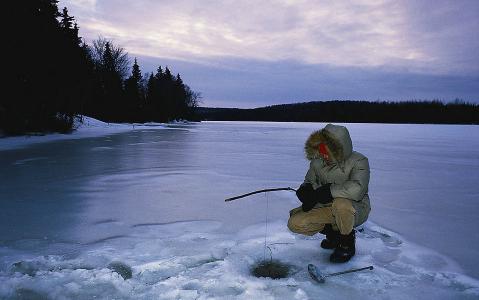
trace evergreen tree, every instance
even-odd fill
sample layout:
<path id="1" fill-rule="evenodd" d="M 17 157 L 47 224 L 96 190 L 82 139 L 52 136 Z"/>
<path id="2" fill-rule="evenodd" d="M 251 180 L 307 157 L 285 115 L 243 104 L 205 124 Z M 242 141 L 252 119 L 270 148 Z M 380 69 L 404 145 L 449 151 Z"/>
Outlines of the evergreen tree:
<path id="1" fill-rule="evenodd" d="M 155 97 L 152 100 L 152 111 L 153 121 L 157 121 L 164 122 L 168 120 L 168 110 L 166 100 L 167 95 L 166 90 L 166 71 L 164 72 L 161 66 L 159 66 L 155 75 L 156 85 L 155 87 L 156 89 Z"/>
<path id="2" fill-rule="evenodd" d="M 143 113 L 145 120 L 154 120 L 155 109 L 154 108 L 155 98 L 157 100 L 159 91 L 156 77 L 151 72 L 147 82 L 146 89 L 146 96 L 144 113 Z"/>
<path id="3" fill-rule="evenodd" d="M 186 93 L 185 86 L 181 78 L 180 74 L 177 74 L 174 85 L 174 114 L 175 118 L 182 119 L 186 119 L 187 117 L 187 110 L 188 112 L 187 103 L 187 97 Z"/>
<path id="4" fill-rule="evenodd" d="M 59 57 L 62 68 L 62 78 L 70 78 L 70 80 L 64 80 L 63 84 L 59 86 L 60 102 L 63 102 L 63 107 L 57 109 L 62 112 L 65 118 L 70 119 L 82 109 L 85 98 L 86 90 L 89 86 L 88 82 L 91 80 L 89 76 L 92 72 L 92 65 L 87 62 L 88 58 L 85 45 L 78 35 L 79 29 L 74 18 L 68 14 L 68 9 L 65 7 L 59 15 L 61 19 L 59 23 L 64 41 L 59 49 L 60 55 Z"/>
<path id="5" fill-rule="evenodd" d="M 104 102 L 103 113 L 106 120 L 111 121 L 122 121 L 122 117 L 124 114 L 124 110 L 121 99 L 123 95 L 123 90 L 121 74 L 117 71 L 115 59 L 109 41 L 105 45 L 105 50 L 103 56 L 103 64 L 100 70 L 100 76 L 102 81 Z"/>
<path id="6" fill-rule="evenodd" d="M 61 14 L 60 15 L 61 19 L 60 24 L 61 28 L 69 30 L 70 29 L 74 26 L 73 25 L 74 18 L 68 15 L 68 9 L 65 7 L 64 7 Z"/>
<path id="7" fill-rule="evenodd" d="M 174 119 L 175 118 L 174 113 L 175 108 L 174 99 L 174 78 L 169 69 L 166 65 L 162 84 L 163 98 L 163 104 L 165 116 L 164 115 L 165 121 L 170 121 Z"/>
<path id="8" fill-rule="evenodd" d="M 149 120 L 156 121 L 165 122 L 177 119 L 195 119 L 195 109 L 198 105 L 200 94 L 193 91 L 183 82 L 180 74 L 173 76 L 169 68 L 167 66 L 164 72 L 161 66 L 158 67 L 156 75 L 150 74 L 146 87 L 147 115 Z"/>
<path id="9" fill-rule="evenodd" d="M 4 10 L 9 12 L 11 18 L 18 21 L 15 25 L 15 30 L 8 31 L 5 39 L 9 41 L 5 47 L 7 57 L 6 70 L 11 74 L 5 86 L 10 97 L 0 97 L 0 127 L 10 133 L 20 133 L 28 131 L 67 131 L 71 129 L 73 117 L 81 100 L 87 65 L 82 63 L 85 54 L 80 44 L 81 40 L 78 36 L 78 27 L 73 24 L 74 18 L 68 15 L 68 11 L 64 9 L 62 14 L 58 13 L 57 1 L 49 0 L 33 0 L 29 1 L 8 1 Z"/>
<path id="10" fill-rule="evenodd" d="M 132 73 L 130 77 L 125 81 L 125 100 L 126 118 L 133 121 L 141 121 L 142 117 L 139 115 L 143 108 L 143 95 L 141 87 L 142 77 L 139 65 L 137 63 L 136 57 L 132 69 Z"/>
<path id="11" fill-rule="evenodd" d="M 156 72 L 155 76 L 157 80 L 162 80 L 164 75 L 164 73 L 161 66 L 159 66 L 157 70 L 157 74 Z"/>
<path id="12" fill-rule="evenodd" d="M 137 64 L 137 60 L 135 57 L 134 62 L 134 64 L 132 70 L 132 74 L 131 78 L 138 84 L 139 84 L 142 78 L 142 76 L 139 65 Z"/>

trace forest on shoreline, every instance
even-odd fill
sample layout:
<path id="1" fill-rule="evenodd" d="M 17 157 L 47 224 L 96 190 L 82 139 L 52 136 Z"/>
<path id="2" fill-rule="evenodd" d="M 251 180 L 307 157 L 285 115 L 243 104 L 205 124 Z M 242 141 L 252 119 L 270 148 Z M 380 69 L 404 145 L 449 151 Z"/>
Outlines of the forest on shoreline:
<path id="1" fill-rule="evenodd" d="M 198 107 L 197 112 L 198 117 L 203 120 L 228 121 L 267 121 L 290 122 L 334 122 L 357 123 L 394 123 L 437 124 L 479 124 L 479 105 L 469 103 L 459 100 L 448 103 L 444 103 L 440 101 L 421 101 L 381 102 L 337 100 L 335 101 L 318 101 L 288 104 L 275 105 L 250 109 L 228 108 L 216 108 Z"/>
<path id="2" fill-rule="evenodd" d="M 192 90 L 183 81 L 180 74 L 173 75 L 169 67 L 159 66 L 156 72 L 143 74 L 136 59 L 131 59 L 125 49 L 110 40 L 100 37 L 90 45 L 86 44 L 79 35 L 79 26 L 66 7 L 59 11 L 57 0 L 33 0 L 29 1 L 7 1 L 3 9 L 10 14 L 10 19 L 16 21 L 6 33 L 6 68 L 3 94 L 0 98 L 0 133 L 7 135 L 15 135 L 33 132 L 72 132 L 75 116 L 86 115 L 108 122 L 168 122 L 174 120 L 196 120 L 194 112 L 201 94 Z"/>

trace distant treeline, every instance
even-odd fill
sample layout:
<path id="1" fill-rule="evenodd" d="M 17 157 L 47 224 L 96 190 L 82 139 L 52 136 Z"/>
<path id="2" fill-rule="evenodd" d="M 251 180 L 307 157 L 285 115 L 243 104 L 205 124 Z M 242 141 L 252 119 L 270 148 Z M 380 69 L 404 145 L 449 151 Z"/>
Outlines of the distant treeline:
<path id="1" fill-rule="evenodd" d="M 59 12 L 56 0 L 31 0 L 27 1 L 6 1 L 1 8 L 13 22 L 4 26 L 5 32 L 3 48 L 7 50 L 4 56 L 4 79 L 0 101 L 0 131 L 9 134 L 19 134 L 31 131 L 55 131 L 66 132 L 71 131 L 75 115 L 88 115 L 105 121 L 122 122 L 170 121 L 176 119 L 195 119 L 194 110 L 197 105 L 199 94 L 191 90 L 182 80 L 179 74 L 173 75 L 168 67 L 164 68 L 159 67 L 156 73 L 142 75 L 140 68 L 135 58 L 133 64 L 124 49 L 103 38 L 99 38 L 90 45 L 85 44 L 78 34 L 79 28 L 73 17 L 69 15 L 67 8 Z"/>
<path id="2" fill-rule="evenodd" d="M 415 123 L 420 124 L 424 123 L 439 124 L 479 124 L 479 106 L 474 104 L 466 103 L 460 100 L 445 104 L 439 101 L 416 101 L 392 102 L 346 101 L 331 101 L 298 103 L 292 104 L 276 105 L 252 109 L 220 108 L 198 108 L 198 114 L 202 120 L 261 121 L 302 122 L 339 122 L 362 123 Z"/>

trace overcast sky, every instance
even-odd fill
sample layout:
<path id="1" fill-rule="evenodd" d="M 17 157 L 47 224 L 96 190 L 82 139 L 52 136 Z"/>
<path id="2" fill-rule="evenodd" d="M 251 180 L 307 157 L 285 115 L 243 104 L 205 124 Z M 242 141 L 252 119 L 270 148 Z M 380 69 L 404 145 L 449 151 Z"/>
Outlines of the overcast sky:
<path id="1" fill-rule="evenodd" d="M 60 0 L 59 7 L 67 6 L 79 24 L 81 36 L 89 43 L 100 36 L 113 40 L 115 44 L 124 47 L 131 57 L 137 57 L 143 73 L 154 71 L 160 65 L 168 65 L 172 72 L 181 74 L 183 79 L 193 90 L 201 92 L 204 106 L 237 107 L 255 107 L 273 104 L 333 99 L 376 100 L 437 99 L 448 101 L 458 98 L 479 104 L 479 0 L 441 0 L 392 1 L 378 0 L 339 1 L 289 0 L 177 0 L 173 1 L 153 0 Z"/>

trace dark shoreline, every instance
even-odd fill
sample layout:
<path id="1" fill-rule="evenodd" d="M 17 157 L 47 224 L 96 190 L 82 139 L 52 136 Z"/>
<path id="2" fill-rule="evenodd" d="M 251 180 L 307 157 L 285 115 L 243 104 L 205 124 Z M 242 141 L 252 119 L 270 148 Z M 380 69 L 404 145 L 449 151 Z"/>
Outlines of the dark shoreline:
<path id="1" fill-rule="evenodd" d="M 286 122 L 325 122 L 348 123 L 373 123 L 396 124 L 448 124 L 475 125 L 479 124 L 479 105 L 457 101 L 445 104 L 438 101 L 377 102 L 361 101 L 325 101 L 323 102 L 310 102 L 276 105 L 249 109 L 231 108 L 220 108 L 198 107 L 196 113 L 199 119 L 211 121 L 263 121 Z"/>

